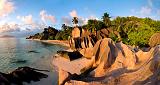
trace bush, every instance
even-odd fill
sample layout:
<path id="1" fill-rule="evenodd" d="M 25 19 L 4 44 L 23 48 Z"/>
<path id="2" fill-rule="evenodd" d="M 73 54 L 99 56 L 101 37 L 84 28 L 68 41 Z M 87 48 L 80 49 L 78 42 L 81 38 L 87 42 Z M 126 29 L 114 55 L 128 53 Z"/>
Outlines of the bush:
<path id="1" fill-rule="evenodd" d="M 155 31 L 154 32 L 154 28 L 151 28 L 147 25 L 142 25 L 142 26 L 138 28 L 137 27 L 138 31 L 131 32 L 128 34 L 128 38 L 127 43 L 125 40 L 125 44 L 126 43 L 130 45 L 140 46 L 141 47 L 148 46 L 149 40 L 149 38 L 153 35 Z"/>
<path id="2" fill-rule="evenodd" d="M 56 40 L 63 40 L 61 31 L 57 33 L 55 37 Z"/>
<path id="3" fill-rule="evenodd" d="M 49 36 L 48 40 L 54 40 L 56 38 L 53 36 Z"/>

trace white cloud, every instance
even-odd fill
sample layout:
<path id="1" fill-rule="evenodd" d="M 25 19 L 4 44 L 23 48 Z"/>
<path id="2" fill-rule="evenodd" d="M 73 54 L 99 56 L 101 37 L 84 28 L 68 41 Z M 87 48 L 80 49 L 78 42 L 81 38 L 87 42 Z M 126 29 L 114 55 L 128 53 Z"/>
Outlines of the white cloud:
<path id="1" fill-rule="evenodd" d="M 87 24 L 88 20 L 88 18 L 84 18 L 80 17 L 79 20 L 79 25 L 83 25 Z"/>
<path id="2" fill-rule="evenodd" d="M 89 21 L 90 19 L 93 20 L 100 20 L 98 18 L 92 15 L 86 18 L 82 17 L 77 18 L 79 19 L 79 25 L 84 25 L 88 23 L 88 19 Z"/>
<path id="3" fill-rule="evenodd" d="M 73 11 L 69 12 L 69 15 L 72 17 L 78 17 L 77 12 L 76 10 L 71 10 Z"/>
<path id="4" fill-rule="evenodd" d="M 4 17 L 13 12 L 15 8 L 14 5 L 14 3 L 8 0 L 0 0 L 0 17 Z"/>
<path id="5" fill-rule="evenodd" d="M 20 29 L 19 25 L 14 22 L 8 22 L 10 23 L 1 24 L 0 27 L 0 33 L 11 32 L 19 32 L 20 30 Z"/>
<path id="6" fill-rule="evenodd" d="M 22 23 L 20 23 L 21 29 L 23 31 L 31 31 L 39 29 L 43 29 L 46 25 L 42 22 L 36 21 L 33 20 L 33 16 L 30 14 L 26 16 L 17 16 L 17 20 L 18 19 L 22 21 Z"/>
<path id="7" fill-rule="evenodd" d="M 78 23 L 79 25 L 83 25 L 87 24 L 88 20 L 90 19 L 94 19 L 98 20 L 99 19 L 95 16 L 93 14 L 87 17 L 84 17 L 78 16 L 78 14 L 76 10 L 71 10 L 73 11 L 69 12 L 70 17 L 68 16 L 62 17 L 62 23 L 63 23 L 67 25 L 72 25 L 72 21 L 73 17 L 78 17 Z"/>
<path id="8" fill-rule="evenodd" d="M 73 11 L 69 12 L 70 17 L 68 16 L 62 17 L 62 23 L 66 24 L 67 25 L 71 25 L 72 23 L 72 18 L 74 17 L 78 17 L 78 23 L 79 25 L 83 25 L 87 24 L 88 20 L 90 19 L 94 19 L 98 20 L 98 18 L 96 16 L 92 15 L 91 15 L 88 17 L 84 17 L 78 16 L 77 11 L 75 10 L 71 10 Z"/>
<path id="9" fill-rule="evenodd" d="M 135 16 L 142 17 L 148 17 L 153 18 L 152 12 L 156 11 L 153 7 L 153 0 L 147 0 L 147 4 L 146 5 L 141 7 L 142 8 L 135 10 L 137 9 L 131 9 L 131 13 L 133 13 L 130 15 L 134 16 L 137 15 Z"/>
<path id="10" fill-rule="evenodd" d="M 26 16 L 17 16 L 17 19 L 19 19 L 25 23 L 23 24 L 33 25 L 34 23 L 33 19 L 31 14 L 30 14 Z"/>
<path id="11" fill-rule="evenodd" d="M 88 17 L 90 18 L 88 19 L 94 19 L 98 20 L 98 18 L 96 16 L 92 15 Z"/>
<path id="12" fill-rule="evenodd" d="M 143 17 L 143 14 L 145 16 L 146 15 L 150 15 L 152 10 L 150 7 L 145 6 L 141 8 L 140 13 Z"/>
<path id="13" fill-rule="evenodd" d="M 44 10 L 40 11 L 40 13 L 41 19 L 45 24 L 47 20 L 48 20 L 54 24 L 56 23 L 56 19 L 55 16 L 54 16 L 50 14 L 46 14 L 48 13 Z"/>
<path id="14" fill-rule="evenodd" d="M 62 23 L 67 24 L 65 25 L 70 25 L 72 21 L 71 20 L 69 17 L 65 16 L 66 17 L 62 17 Z"/>

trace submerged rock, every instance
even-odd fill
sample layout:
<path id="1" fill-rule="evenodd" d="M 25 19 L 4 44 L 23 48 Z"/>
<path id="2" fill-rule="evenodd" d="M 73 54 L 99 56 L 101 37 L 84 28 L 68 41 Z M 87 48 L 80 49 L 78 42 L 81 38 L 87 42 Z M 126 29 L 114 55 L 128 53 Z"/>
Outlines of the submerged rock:
<path id="1" fill-rule="evenodd" d="M 28 51 L 28 53 L 40 53 L 34 50 L 30 50 L 32 51 Z"/>
<path id="2" fill-rule="evenodd" d="M 27 61 L 28 60 L 23 60 L 19 59 L 11 62 L 14 63 L 26 63 Z"/>

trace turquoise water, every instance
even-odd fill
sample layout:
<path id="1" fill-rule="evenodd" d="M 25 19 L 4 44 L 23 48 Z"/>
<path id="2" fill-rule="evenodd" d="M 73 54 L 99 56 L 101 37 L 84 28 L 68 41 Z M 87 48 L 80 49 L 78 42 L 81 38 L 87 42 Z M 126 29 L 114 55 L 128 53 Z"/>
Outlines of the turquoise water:
<path id="1" fill-rule="evenodd" d="M 0 72 L 10 72 L 17 68 L 18 67 L 25 66 L 29 66 L 34 68 L 50 70 L 51 72 L 53 71 L 54 73 L 54 69 L 51 64 L 52 62 L 52 56 L 57 52 L 55 51 L 64 49 L 64 47 L 59 45 L 53 45 L 45 43 L 40 42 L 38 41 L 28 40 L 20 38 L 0 38 Z M 52 84 L 56 82 L 54 81 L 57 79 L 52 79 L 52 81 L 50 81 Z M 52 73 L 50 74 L 54 76 L 54 74 Z"/>

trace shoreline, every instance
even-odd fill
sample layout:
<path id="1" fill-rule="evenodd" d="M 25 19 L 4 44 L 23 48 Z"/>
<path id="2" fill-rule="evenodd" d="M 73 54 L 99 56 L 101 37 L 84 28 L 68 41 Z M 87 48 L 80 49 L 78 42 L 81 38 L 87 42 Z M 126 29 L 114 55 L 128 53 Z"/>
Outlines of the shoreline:
<path id="1" fill-rule="evenodd" d="M 31 40 L 38 41 L 51 44 L 55 44 L 64 46 L 68 48 L 70 48 L 69 43 L 67 40 L 46 40 L 34 39 L 28 39 L 26 40 Z"/>
<path id="2" fill-rule="evenodd" d="M 55 81 L 51 83 L 53 84 L 58 84 L 58 79 L 59 81 L 58 76 L 58 70 L 57 72 L 54 68 L 54 70 L 52 69 L 54 71 L 45 74 L 49 75 L 48 76 L 48 78 L 41 79 L 39 82 L 31 82 L 30 84 L 32 85 L 46 84 L 46 83 L 50 85 L 49 83 L 51 82 L 46 82 L 49 81 L 47 80 L 52 81 L 53 78 L 54 80 Z M 69 49 L 70 48 L 69 43 L 67 40 L 47 40 L 33 39 L 26 39 L 29 40 L 36 41 L 50 44 L 55 45 L 60 45 L 65 47 L 65 49 Z M 51 59 L 51 63 L 52 65 L 53 58 L 51 58 L 52 60 Z M 25 85 L 29 85 L 29 84 L 25 84 Z M 56 54 L 52 55 L 53 56 Z M 50 67 L 52 68 L 54 67 Z"/>

